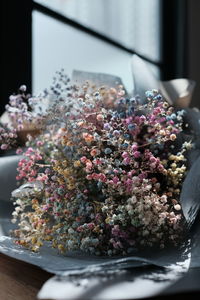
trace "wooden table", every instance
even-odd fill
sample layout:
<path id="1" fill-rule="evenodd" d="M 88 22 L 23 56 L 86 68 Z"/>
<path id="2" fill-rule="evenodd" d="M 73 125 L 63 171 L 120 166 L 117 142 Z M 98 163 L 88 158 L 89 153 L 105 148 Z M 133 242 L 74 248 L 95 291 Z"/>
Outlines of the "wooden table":
<path id="1" fill-rule="evenodd" d="M 45 281 L 52 277 L 52 274 L 49 273 L 42 270 L 37 267 L 21 261 L 18 261 L 12 258 L 6 256 L 0 253 L 0 300 L 35 300 L 37 299 L 36 295 L 42 286 Z"/>
<path id="2" fill-rule="evenodd" d="M 45 281 L 52 277 L 53 275 L 37 267 L 24 262 L 13 259 L 2 254 L 0 254 L 0 300 L 37 300 L 37 294 Z M 149 298 L 145 298 L 144 300 L 178 300 L 183 298 L 187 300 L 194 299 L 199 299 L 200 296 L 199 292 L 191 292 L 186 293 L 182 293 L 167 295 L 158 296 Z M 86 298 L 82 300 L 87 300 Z"/>

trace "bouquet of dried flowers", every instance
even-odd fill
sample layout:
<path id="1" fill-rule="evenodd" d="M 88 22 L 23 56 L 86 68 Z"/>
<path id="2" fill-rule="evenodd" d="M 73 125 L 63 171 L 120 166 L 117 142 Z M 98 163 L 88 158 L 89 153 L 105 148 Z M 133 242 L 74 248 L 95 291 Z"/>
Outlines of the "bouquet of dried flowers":
<path id="1" fill-rule="evenodd" d="M 17 222 L 19 227 L 15 230 L 16 242 L 36 252 L 46 241 L 62 252 L 80 250 L 97 255 L 126 255 L 145 247 L 157 247 L 164 248 L 168 243 L 176 245 L 180 242 L 184 226 L 184 219 L 179 199 L 181 187 L 187 169 L 185 154 L 192 146 L 191 142 L 177 142 L 177 138 L 182 130 L 183 110 L 177 111 L 164 100 L 157 90 L 146 91 L 146 103 L 141 104 L 138 97 L 128 98 L 121 84 L 114 87 L 96 86 L 86 81 L 82 86 L 71 84 L 69 79 L 61 71 L 49 91 L 45 90 L 44 99 L 53 99 L 47 109 L 45 115 L 42 119 L 41 134 L 34 138 L 30 136 L 23 157 L 19 162 L 17 179 L 23 181 L 23 185 L 12 193 L 16 207 L 13 213 L 13 223 Z M 39 119 L 41 115 L 39 110 Z"/>

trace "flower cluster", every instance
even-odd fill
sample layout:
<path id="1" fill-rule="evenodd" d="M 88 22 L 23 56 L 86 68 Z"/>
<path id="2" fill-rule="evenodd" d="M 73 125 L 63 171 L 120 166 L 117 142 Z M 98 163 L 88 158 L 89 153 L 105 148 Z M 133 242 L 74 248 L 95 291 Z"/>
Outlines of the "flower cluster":
<path id="1" fill-rule="evenodd" d="M 0 123 L 0 149 L 3 150 L 7 150 L 11 148 L 16 144 L 17 134 L 15 129 L 11 129 L 7 126 L 5 125 L 1 125 Z"/>
<path id="2" fill-rule="evenodd" d="M 60 70 L 54 78 L 53 82 L 49 90 L 45 89 L 43 92 L 36 96 L 33 96 L 27 93 L 27 89 L 25 85 L 20 86 L 17 94 L 12 94 L 9 98 L 9 103 L 5 107 L 5 118 L 7 119 L 7 123 L 0 125 L 0 146 L 1 150 L 7 150 L 12 148 L 16 148 L 25 144 L 30 135 L 33 137 L 37 136 L 40 132 L 44 131 L 48 122 L 52 122 L 52 113 L 54 116 L 53 118 L 55 121 L 56 117 L 60 115 L 60 108 L 62 111 L 62 106 L 59 108 L 57 105 L 59 98 L 59 103 L 63 102 L 62 95 L 65 94 L 65 97 L 70 95 L 70 90 L 73 88 L 70 85 L 70 80 L 68 76 L 64 74 L 64 70 Z"/>
<path id="3" fill-rule="evenodd" d="M 54 79 L 52 85 L 49 90 L 45 89 L 42 93 L 36 96 L 32 96 L 28 93 L 25 85 L 22 85 L 19 89 L 18 93 L 10 96 L 9 101 L 5 108 L 11 122 L 12 126 L 16 128 L 18 132 L 25 130 L 38 130 L 38 134 L 40 130 L 44 130 L 48 119 L 55 108 L 55 103 L 57 103 L 57 99 L 61 100 L 63 92 L 65 95 L 69 95 L 70 86 L 69 85 L 70 79 L 64 74 L 62 69 Z"/>
<path id="4" fill-rule="evenodd" d="M 183 218 L 179 201 L 181 185 L 186 172 L 185 153 L 191 146 L 190 142 L 182 144 L 176 142 L 179 134 L 182 129 L 182 118 L 184 111 L 175 112 L 174 108 L 169 105 L 156 90 L 146 92 L 146 103 L 141 105 L 138 97 L 128 99 L 122 85 L 113 88 L 94 86 L 88 82 L 79 87 L 74 85 L 69 88 L 67 79 L 65 90 L 56 83 L 56 98 L 49 110 L 44 132 L 35 139 L 29 138 L 23 159 L 19 162 L 17 179 L 24 181 L 23 185 L 12 194 L 15 199 L 16 208 L 13 214 L 13 222 L 18 222 L 19 227 L 15 232 L 17 243 L 36 251 L 47 241 L 62 252 L 74 250 L 80 250 L 97 255 L 127 255 L 139 248 L 157 246 L 164 248 L 167 243 L 178 244 L 183 228 Z"/>

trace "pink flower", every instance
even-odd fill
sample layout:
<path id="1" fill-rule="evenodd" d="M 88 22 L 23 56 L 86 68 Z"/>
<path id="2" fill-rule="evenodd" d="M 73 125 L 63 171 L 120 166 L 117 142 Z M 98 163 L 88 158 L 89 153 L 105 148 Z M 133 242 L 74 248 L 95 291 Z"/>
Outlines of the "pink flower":
<path id="1" fill-rule="evenodd" d="M 95 173 L 94 173 L 90 176 L 92 176 L 92 179 L 98 180 L 100 176 L 99 174 Z"/>
<path id="2" fill-rule="evenodd" d="M 98 154 L 98 150 L 96 149 L 92 149 L 90 153 L 91 156 L 96 156 Z"/>
<path id="3" fill-rule="evenodd" d="M 42 146 L 43 144 L 43 142 L 41 141 L 37 141 L 37 146 Z"/>
<path id="4" fill-rule="evenodd" d="M 93 162 L 95 165 L 100 165 L 101 164 L 101 160 L 99 159 L 94 159 Z"/>
<path id="5" fill-rule="evenodd" d="M 49 178 L 48 177 L 46 174 L 42 174 L 38 176 L 37 176 L 36 180 L 45 181 Z"/>
<path id="6" fill-rule="evenodd" d="M 145 122 L 146 121 L 146 117 L 143 115 L 139 117 L 141 118 L 140 119 L 141 123 Z"/>
<path id="7" fill-rule="evenodd" d="M 89 160 L 86 164 L 86 168 L 89 169 L 93 168 L 92 167 L 92 162 L 90 161 Z"/>
<path id="8" fill-rule="evenodd" d="M 127 158 L 129 156 L 128 152 L 123 152 L 122 155 L 123 158 Z"/>
<path id="9" fill-rule="evenodd" d="M 129 157 L 126 157 L 125 159 L 124 157 L 123 164 L 127 165 L 130 164 L 130 160 L 131 161 Z"/>
<path id="10" fill-rule="evenodd" d="M 153 156 L 150 157 L 150 162 L 153 163 L 154 163 L 158 160 Z"/>
<path id="11" fill-rule="evenodd" d="M 132 185 L 133 181 L 131 179 L 127 179 L 126 184 L 128 185 Z"/>
<path id="12" fill-rule="evenodd" d="M 79 232 L 83 232 L 84 230 L 85 229 L 81 226 L 79 226 L 79 228 L 78 226 L 76 230 Z"/>
<path id="13" fill-rule="evenodd" d="M 19 147 L 16 151 L 16 155 L 17 153 L 18 155 L 22 153 L 24 151 L 20 148 Z"/>
<path id="14" fill-rule="evenodd" d="M 114 184 L 117 184 L 119 182 L 119 178 L 116 176 L 112 178 L 114 179 L 113 180 Z"/>
<path id="15" fill-rule="evenodd" d="M 1 146 L 1 150 L 5 150 L 8 149 L 8 145 L 6 144 L 2 144 Z"/>
<path id="16" fill-rule="evenodd" d="M 103 182 L 106 182 L 107 179 L 105 174 L 101 173 L 99 175 L 99 180 Z"/>
<path id="17" fill-rule="evenodd" d="M 84 157 L 80 157 L 82 158 L 80 159 L 82 163 L 85 163 L 87 160 L 86 156 L 82 156 Z"/>
<path id="18" fill-rule="evenodd" d="M 87 225 L 88 229 L 93 230 L 95 226 L 94 223 L 88 223 Z"/>
<path id="19" fill-rule="evenodd" d="M 135 158 L 139 158 L 141 154 L 139 151 L 135 151 L 133 154 L 133 155 Z"/>
<path id="20" fill-rule="evenodd" d="M 138 145 L 137 144 L 133 144 L 131 147 L 132 151 L 137 151 L 138 149 Z"/>

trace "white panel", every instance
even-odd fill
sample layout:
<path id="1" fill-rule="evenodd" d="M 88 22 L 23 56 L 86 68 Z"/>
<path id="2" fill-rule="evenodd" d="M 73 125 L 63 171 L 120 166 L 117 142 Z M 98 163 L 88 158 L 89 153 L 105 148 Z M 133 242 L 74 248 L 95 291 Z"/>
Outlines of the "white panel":
<path id="1" fill-rule="evenodd" d="M 36 93 L 43 89 L 51 84 L 51 80 L 57 70 L 64 68 L 67 73 L 70 75 L 73 69 L 114 74 L 122 78 L 126 87 L 130 92 L 133 86 L 131 71 L 131 55 L 119 49 L 78 30 L 59 22 L 34 10 L 33 15 L 33 92 Z"/>
<path id="2" fill-rule="evenodd" d="M 35 0 L 38 2 L 55 10 L 80 23 L 106 35 L 126 46 L 135 49 L 140 54 L 142 54 L 151 59 L 156 61 L 160 60 L 160 0 Z"/>

